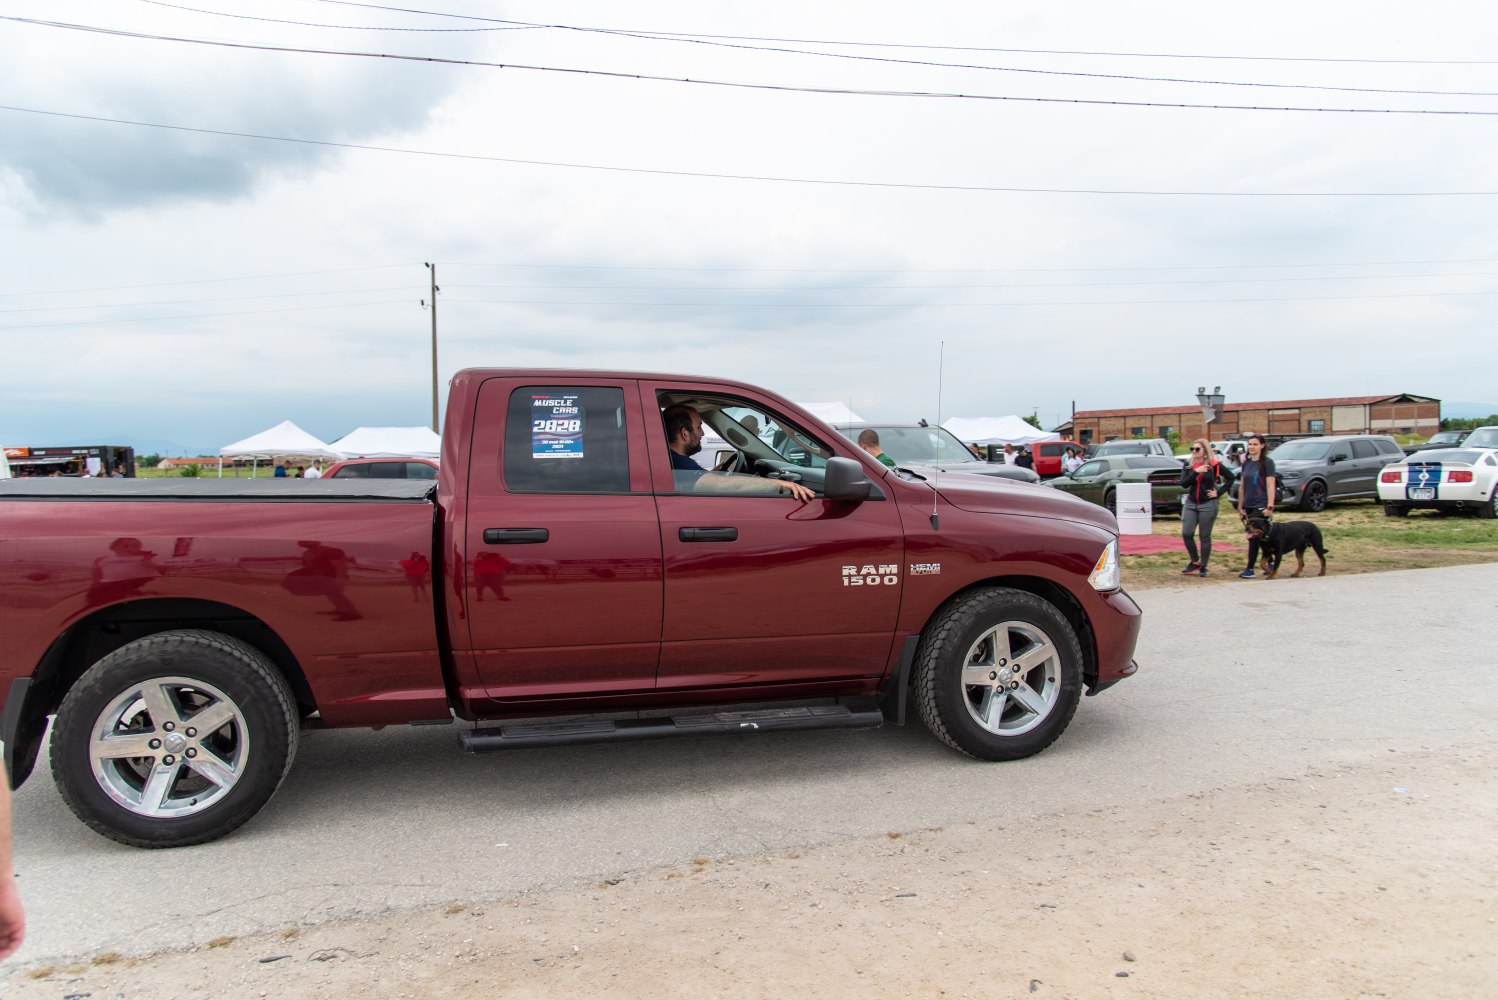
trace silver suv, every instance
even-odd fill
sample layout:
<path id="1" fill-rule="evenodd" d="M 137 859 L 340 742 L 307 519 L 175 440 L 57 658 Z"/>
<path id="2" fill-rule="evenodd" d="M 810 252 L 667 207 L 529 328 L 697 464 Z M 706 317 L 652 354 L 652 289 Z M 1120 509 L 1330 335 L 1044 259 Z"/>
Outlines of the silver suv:
<path id="1" fill-rule="evenodd" d="M 1384 465 L 1403 460 L 1405 454 L 1392 437 L 1381 435 L 1343 435 L 1296 439 L 1281 444 L 1270 452 L 1279 480 L 1286 488 L 1288 494 L 1282 502 L 1285 507 L 1296 506 L 1305 511 L 1320 511 L 1331 501 L 1361 498 L 1378 499 L 1377 485 L 1379 474 Z"/>
<path id="2" fill-rule="evenodd" d="M 1087 458 L 1095 458 L 1121 456 L 1157 456 L 1167 458 L 1176 458 L 1167 440 L 1159 438 L 1154 439 L 1117 439 L 1100 444 Z"/>

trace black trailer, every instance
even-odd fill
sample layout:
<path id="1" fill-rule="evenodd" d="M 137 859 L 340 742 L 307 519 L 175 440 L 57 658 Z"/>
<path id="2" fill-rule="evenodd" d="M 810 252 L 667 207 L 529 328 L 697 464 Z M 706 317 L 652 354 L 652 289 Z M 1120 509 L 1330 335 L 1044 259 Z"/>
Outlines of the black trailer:
<path id="1" fill-rule="evenodd" d="M 12 477 L 44 477 L 53 475 L 74 476 L 90 475 L 136 477 L 135 453 L 133 447 L 100 445 L 96 446 L 32 447 L 5 447 Z"/>

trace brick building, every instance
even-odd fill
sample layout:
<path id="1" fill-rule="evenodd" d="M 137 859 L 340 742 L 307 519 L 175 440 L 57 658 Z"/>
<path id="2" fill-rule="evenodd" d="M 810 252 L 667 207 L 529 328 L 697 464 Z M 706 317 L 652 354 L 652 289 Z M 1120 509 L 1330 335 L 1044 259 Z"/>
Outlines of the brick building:
<path id="1" fill-rule="evenodd" d="M 1409 434 L 1428 436 L 1440 428 L 1440 400 L 1406 393 L 1393 395 L 1328 398 L 1225 404 L 1213 423 L 1205 426 L 1200 405 L 1076 411 L 1072 421 L 1055 430 L 1085 445 L 1117 439 L 1165 437 L 1172 432 L 1187 441 L 1204 436 L 1215 440 L 1237 438 L 1255 431 L 1274 437 L 1354 433 Z"/>

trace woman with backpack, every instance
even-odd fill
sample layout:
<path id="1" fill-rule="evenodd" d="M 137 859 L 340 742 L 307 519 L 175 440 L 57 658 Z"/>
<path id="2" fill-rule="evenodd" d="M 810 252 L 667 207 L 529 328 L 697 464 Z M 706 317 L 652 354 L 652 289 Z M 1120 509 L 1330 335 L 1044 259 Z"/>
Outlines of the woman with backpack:
<path id="1" fill-rule="evenodd" d="M 1181 574 L 1207 577 L 1211 548 L 1211 533 L 1219 509 L 1219 497 L 1229 489 L 1233 474 L 1217 460 L 1207 439 L 1200 438 L 1192 443 L 1190 456 L 1186 461 L 1179 483 L 1185 492 L 1182 498 L 1182 536 L 1190 561 Z M 1197 546 L 1198 532 L 1200 537 L 1200 551 Z"/>

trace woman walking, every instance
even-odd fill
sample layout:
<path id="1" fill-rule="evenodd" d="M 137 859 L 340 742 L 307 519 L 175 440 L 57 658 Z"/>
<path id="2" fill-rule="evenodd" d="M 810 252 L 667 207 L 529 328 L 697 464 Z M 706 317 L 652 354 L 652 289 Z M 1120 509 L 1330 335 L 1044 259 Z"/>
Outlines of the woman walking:
<path id="1" fill-rule="evenodd" d="M 1183 469 L 1179 484 L 1185 491 L 1182 500 L 1182 536 L 1190 561 L 1181 574 L 1207 577 L 1211 549 L 1211 534 L 1219 508 L 1219 493 L 1231 487 L 1232 474 L 1215 459 L 1209 442 L 1203 438 L 1193 442 L 1190 455 Z M 1198 531 L 1200 538 L 1200 551 L 1197 545 Z"/>

